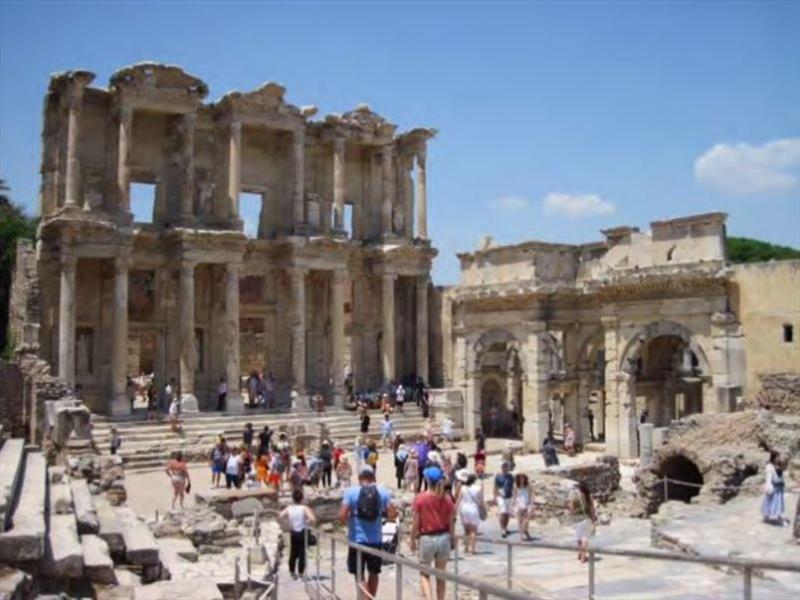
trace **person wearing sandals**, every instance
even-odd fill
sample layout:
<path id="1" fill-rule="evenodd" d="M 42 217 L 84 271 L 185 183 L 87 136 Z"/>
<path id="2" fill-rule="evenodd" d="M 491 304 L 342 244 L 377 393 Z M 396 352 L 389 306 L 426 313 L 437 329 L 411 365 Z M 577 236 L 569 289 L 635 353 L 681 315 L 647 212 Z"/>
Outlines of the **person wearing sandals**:
<path id="1" fill-rule="evenodd" d="M 594 533 L 597 520 L 596 512 L 593 500 L 588 485 L 584 482 L 580 482 L 577 487 L 573 491 L 570 498 L 570 506 L 572 514 L 576 517 L 575 529 L 576 539 L 578 550 L 578 560 L 586 563 L 588 559 L 587 555 L 589 539 Z"/>
<path id="2" fill-rule="evenodd" d="M 532 514 L 532 499 L 529 478 L 524 474 L 520 473 L 515 476 L 515 491 L 513 503 L 519 526 L 521 540 L 526 541 L 531 541 L 532 537 L 529 533 L 529 524 Z"/>
<path id="3" fill-rule="evenodd" d="M 464 531 L 464 542 L 465 554 L 476 554 L 477 535 L 480 522 L 485 519 L 486 509 L 484 504 L 482 484 L 473 473 L 469 473 L 465 470 L 460 470 L 456 476 L 459 484 L 455 501 Z"/>

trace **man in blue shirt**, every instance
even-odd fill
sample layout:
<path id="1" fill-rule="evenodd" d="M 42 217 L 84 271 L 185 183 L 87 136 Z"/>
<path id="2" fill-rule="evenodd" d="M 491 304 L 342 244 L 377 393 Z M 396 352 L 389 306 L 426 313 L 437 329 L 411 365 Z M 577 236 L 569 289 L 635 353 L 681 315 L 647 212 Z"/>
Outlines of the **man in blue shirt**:
<path id="1" fill-rule="evenodd" d="M 381 550 L 383 538 L 382 533 L 382 519 L 394 520 L 398 514 L 393 504 L 389 490 L 375 484 L 375 474 L 372 468 L 364 465 L 359 472 L 359 485 L 347 489 L 344 493 L 339 515 L 341 522 L 348 524 L 348 541 Z M 357 551 L 351 547 L 348 552 L 348 571 L 356 577 L 356 585 L 371 598 L 376 597 L 382 561 L 380 557 L 365 553 L 361 553 L 361 573 L 357 572 Z M 368 580 L 364 581 L 364 568 L 368 571 Z"/>

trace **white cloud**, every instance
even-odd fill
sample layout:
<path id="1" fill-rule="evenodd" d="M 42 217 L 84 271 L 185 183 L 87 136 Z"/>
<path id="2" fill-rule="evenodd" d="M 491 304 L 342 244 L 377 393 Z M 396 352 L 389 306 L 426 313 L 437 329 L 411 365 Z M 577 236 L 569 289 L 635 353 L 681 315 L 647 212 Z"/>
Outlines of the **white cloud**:
<path id="1" fill-rule="evenodd" d="M 694 166 L 696 180 L 701 184 L 722 193 L 734 196 L 748 196 L 791 191 L 797 187 L 800 167 L 800 138 L 774 140 L 759 146 L 743 143 L 733 144 L 717 144 L 696 159 Z"/>
<path id="2" fill-rule="evenodd" d="M 615 206 L 610 202 L 603 199 L 598 194 L 581 194 L 575 195 L 557 192 L 548 194 L 543 201 L 544 210 L 546 214 L 559 215 L 565 216 L 569 218 L 579 218 L 595 216 L 609 215 L 615 213 Z"/>
<path id="3" fill-rule="evenodd" d="M 504 196 L 495 199 L 489 204 L 493 208 L 508 211 L 520 211 L 528 208 L 531 203 L 529 199 L 521 196 Z"/>

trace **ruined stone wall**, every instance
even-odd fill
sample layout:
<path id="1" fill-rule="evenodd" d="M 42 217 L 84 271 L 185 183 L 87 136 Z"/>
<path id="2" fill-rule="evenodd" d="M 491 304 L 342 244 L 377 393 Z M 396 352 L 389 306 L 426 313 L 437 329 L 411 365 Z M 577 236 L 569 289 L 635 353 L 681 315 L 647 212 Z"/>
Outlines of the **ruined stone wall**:
<path id="1" fill-rule="evenodd" d="M 38 335 L 41 311 L 35 247 L 31 241 L 25 240 L 17 241 L 16 258 L 10 293 L 9 312 L 9 330 L 13 347 L 22 346 L 28 348 L 34 348 L 39 344 Z"/>
<path id="2" fill-rule="evenodd" d="M 16 437 L 24 435 L 23 412 L 23 379 L 18 365 L 0 360 L 0 425 L 5 435 Z"/>
<path id="3" fill-rule="evenodd" d="M 769 375 L 762 375 L 760 379 L 761 387 L 755 399 L 755 407 L 766 407 L 775 412 L 800 415 L 800 374 L 773 374 Z"/>

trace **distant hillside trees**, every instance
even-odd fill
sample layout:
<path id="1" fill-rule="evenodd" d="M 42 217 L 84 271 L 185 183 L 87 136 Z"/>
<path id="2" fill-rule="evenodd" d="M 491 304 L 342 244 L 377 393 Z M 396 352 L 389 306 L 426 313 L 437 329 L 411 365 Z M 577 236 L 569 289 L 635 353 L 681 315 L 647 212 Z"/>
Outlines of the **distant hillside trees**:
<path id="1" fill-rule="evenodd" d="M 728 260 L 732 263 L 748 263 L 775 260 L 800 259 L 800 250 L 790 247 L 777 245 L 759 240 L 743 237 L 727 237 L 727 250 Z"/>

